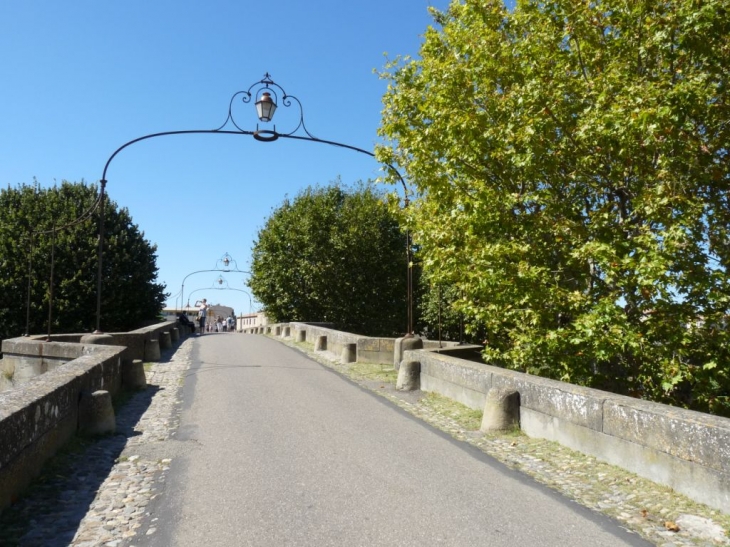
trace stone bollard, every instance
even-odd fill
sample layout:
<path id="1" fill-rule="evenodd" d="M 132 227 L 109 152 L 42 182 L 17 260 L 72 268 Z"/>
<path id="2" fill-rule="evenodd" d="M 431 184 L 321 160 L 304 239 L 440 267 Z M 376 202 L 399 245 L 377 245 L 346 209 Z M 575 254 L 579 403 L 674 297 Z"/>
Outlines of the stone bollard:
<path id="1" fill-rule="evenodd" d="M 175 327 L 170 330 L 170 334 L 171 340 L 174 343 L 178 342 L 180 338 L 180 334 L 179 329 Z"/>
<path id="2" fill-rule="evenodd" d="M 315 342 L 315 348 L 314 346 L 315 351 L 326 351 L 327 349 L 327 336 L 321 335 L 322 336 L 318 336 Z"/>
<path id="3" fill-rule="evenodd" d="M 165 331 L 160 333 L 159 340 L 159 344 L 160 350 L 170 349 L 172 346 L 171 336 L 169 331 Z"/>
<path id="4" fill-rule="evenodd" d="M 144 349 L 144 361 L 149 362 L 156 362 L 161 360 L 160 346 L 157 339 L 151 339 L 149 340 L 145 340 Z"/>
<path id="5" fill-rule="evenodd" d="M 405 352 L 410 350 L 423 349 L 423 341 L 418 335 L 407 335 L 404 337 L 396 339 L 394 347 L 394 369 L 398 371 Z"/>
<path id="6" fill-rule="evenodd" d="M 421 363 L 417 361 L 403 361 L 398 368 L 398 373 L 396 385 L 396 390 L 403 391 L 414 391 L 420 389 L 420 381 Z"/>
<path id="7" fill-rule="evenodd" d="M 123 360 L 121 364 L 121 378 L 123 388 L 135 390 L 145 389 L 147 387 L 145 371 L 142 360 Z"/>
<path id="8" fill-rule="evenodd" d="M 79 403 L 79 418 L 78 433 L 81 435 L 101 435 L 115 432 L 116 428 L 115 416 L 110 393 L 107 391 L 99 390 L 92 393 L 87 392 L 82 393 Z"/>
<path id="9" fill-rule="evenodd" d="M 350 343 L 348 344 L 344 344 L 342 348 L 341 357 L 341 363 L 350 363 L 356 361 L 356 355 L 357 345 L 354 343 Z"/>
<path id="10" fill-rule="evenodd" d="M 491 388 L 487 393 L 482 422 L 480 429 L 482 431 L 500 431 L 513 429 L 520 426 L 520 396 L 519 392 L 513 389 L 503 388 Z"/>
<path id="11" fill-rule="evenodd" d="M 307 337 L 306 336 L 306 330 L 301 330 L 297 331 L 297 341 L 300 342 L 305 342 Z"/>
<path id="12" fill-rule="evenodd" d="M 289 338 L 291 335 L 291 329 L 288 325 L 287 327 L 284 327 L 282 336 L 285 338 Z"/>
<path id="13" fill-rule="evenodd" d="M 108 345 L 113 345 L 113 336 L 106 334 L 84 334 L 80 339 L 80 343 L 83 344 Z"/>

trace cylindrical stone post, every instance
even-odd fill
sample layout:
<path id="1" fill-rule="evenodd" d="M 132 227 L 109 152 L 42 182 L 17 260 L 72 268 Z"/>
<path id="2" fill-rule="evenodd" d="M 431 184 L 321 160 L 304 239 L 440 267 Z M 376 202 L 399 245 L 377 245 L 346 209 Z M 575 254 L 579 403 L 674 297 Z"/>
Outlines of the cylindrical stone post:
<path id="1" fill-rule="evenodd" d="M 180 335 L 179 328 L 175 327 L 170 330 L 171 341 L 174 343 L 178 342 L 180 338 Z"/>
<path id="2" fill-rule="evenodd" d="M 81 397 L 79 404 L 79 434 L 84 435 L 101 435 L 115 432 L 116 426 L 115 416 L 110 393 L 107 391 L 99 390 Z"/>
<path id="3" fill-rule="evenodd" d="M 357 345 L 354 343 L 350 343 L 348 344 L 344 344 L 342 348 L 341 357 L 341 363 L 351 363 L 356 361 L 356 357 Z"/>
<path id="4" fill-rule="evenodd" d="M 133 390 L 145 389 L 147 387 L 146 376 L 142 360 L 123 360 L 121 364 L 121 378 L 123 388 Z"/>
<path id="5" fill-rule="evenodd" d="M 418 335 L 408 335 L 404 337 L 396 339 L 394 347 L 394 368 L 398 371 L 404 355 L 406 351 L 412 350 L 423 349 L 423 341 Z"/>
<path id="6" fill-rule="evenodd" d="M 405 338 L 401 337 L 395 339 L 394 346 L 394 352 L 393 361 L 394 369 L 397 371 L 399 368 L 403 353 L 402 348 L 402 343 Z"/>
<path id="7" fill-rule="evenodd" d="M 421 363 L 417 361 L 403 361 L 399 367 L 396 385 L 396 389 L 400 391 L 412 391 L 420 389 L 420 379 Z"/>
<path id="8" fill-rule="evenodd" d="M 297 332 L 297 341 L 301 343 L 301 342 L 305 342 L 307 337 L 306 336 L 306 330 L 300 330 L 298 331 Z"/>
<path id="9" fill-rule="evenodd" d="M 156 339 L 145 340 L 144 349 L 144 361 L 149 362 L 155 362 L 160 361 L 161 357 L 159 341 Z"/>
<path id="10" fill-rule="evenodd" d="M 314 346 L 315 351 L 326 351 L 327 349 L 327 336 L 322 335 L 317 337 L 315 343 L 315 348 Z"/>
<path id="11" fill-rule="evenodd" d="M 502 388 L 491 388 L 487 393 L 482 422 L 480 429 L 482 431 L 503 431 L 518 428 L 520 424 L 520 395 L 518 391 L 512 389 Z"/>
<path id="12" fill-rule="evenodd" d="M 83 344 L 108 345 L 113 345 L 113 337 L 108 334 L 84 334 L 80 339 L 80 343 Z"/>
<path id="13" fill-rule="evenodd" d="M 171 336 L 169 331 L 166 331 L 159 333 L 159 342 L 160 350 L 170 349 L 172 346 Z"/>

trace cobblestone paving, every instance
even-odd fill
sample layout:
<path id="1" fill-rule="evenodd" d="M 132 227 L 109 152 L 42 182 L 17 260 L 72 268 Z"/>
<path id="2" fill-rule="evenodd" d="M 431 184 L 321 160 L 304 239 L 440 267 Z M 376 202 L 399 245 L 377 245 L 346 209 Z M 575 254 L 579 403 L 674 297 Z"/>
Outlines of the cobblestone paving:
<path id="1" fill-rule="evenodd" d="M 162 492 L 167 468 L 175 452 L 169 449 L 179 421 L 180 387 L 188 367 L 194 338 L 188 338 L 169 359 L 153 365 L 147 374 L 149 388 L 132 396 L 117 412 L 118 435 L 85 442 L 58 458 L 25 498 L 0 514 L 0 546 L 41 547 L 134 546 L 134 538 L 155 533 L 155 521 L 147 510 L 148 503 Z M 326 354 L 314 353 L 308 345 L 292 344 L 320 362 L 387 398 L 408 412 L 460 440 L 477 447 L 510 467 L 518 469 L 576 502 L 613 517 L 625 527 L 662 547 L 730 545 L 726 531 L 730 529 L 730 517 L 698 504 L 666 488 L 548 441 L 532 439 L 520 434 L 484 435 L 476 431 L 447 406 L 436 405 L 422 393 L 397 393 L 393 384 L 356 375 L 348 366 L 339 364 Z"/>

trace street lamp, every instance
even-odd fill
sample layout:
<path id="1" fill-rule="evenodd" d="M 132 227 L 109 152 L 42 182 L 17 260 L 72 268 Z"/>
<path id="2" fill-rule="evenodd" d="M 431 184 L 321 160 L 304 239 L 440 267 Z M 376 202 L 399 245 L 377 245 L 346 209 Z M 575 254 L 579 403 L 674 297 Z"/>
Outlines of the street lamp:
<path id="1" fill-rule="evenodd" d="M 294 96 L 289 94 L 266 73 L 263 79 L 254 83 L 245 91 L 238 91 L 231 97 L 227 118 L 218 129 L 168 131 L 145 135 L 127 142 L 114 151 L 105 164 L 100 182 L 100 196 L 101 204 L 99 218 L 99 236 L 98 243 L 96 332 L 101 332 L 101 310 L 103 250 L 104 246 L 104 200 L 108 169 L 112 161 L 121 151 L 134 144 L 152 138 L 171 135 L 193 134 L 248 135 L 259 141 L 270 142 L 283 138 L 320 143 L 354 151 L 376 158 L 373 152 L 348 144 L 316 138 L 305 127 L 302 103 Z M 259 121 L 270 124 L 278 107 L 277 99 L 283 107 L 291 107 L 295 102 L 299 109 L 299 120 L 294 129 L 288 132 L 278 132 L 275 125 L 272 129 L 259 129 L 258 124 L 255 131 L 246 130 L 236 121 L 233 111 L 233 105 L 238 100 L 246 104 L 253 101 Z M 406 336 L 413 335 L 413 302 L 412 261 L 410 235 L 406 232 L 407 286 L 407 308 L 408 322 Z M 408 207 L 408 188 L 401 174 L 391 163 L 383 163 L 402 185 L 404 194 L 404 207 Z"/>
<path id="2" fill-rule="evenodd" d="M 258 115 L 260 121 L 265 122 L 270 122 L 272 119 L 277 107 L 276 103 L 272 97 L 270 92 L 262 92 L 260 99 L 255 104 Z"/>
<path id="3" fill-rule="evenodd" d="M 227 273 L 232 272 L 250 274 L 250 272 L 239 269 L 236 260 L 226 252 L 223 256 L 216 261 L 215 268 L 203 270 L 194 271 L 186 275 L 183 280 L 180 293 L 180 305 L 182 309 L 184 301 L 184 292 L 185 282 L 190 276 L 198 273 L 218 271 Z M 177 296 L 174 303 L 177 308 Z"/>
<path id="4" fill-rule="evenodd" d="M 252 301 L 250 293 L 247 291 L 229 286 L 228 281 L 221 275 L 213 282 L 211 287 L 200 288 L 192 291 L 189 295 L 187 306 L 189 309 L 190 305 L 190 299 L 194 293 L 202 291 L 212 290 L 225 291 L 232 291 L 241 292 L 247 295 L 249 300 L 249 310 L 253 309 L 252 308 Z M 217 287 L 215 286 L 216 282 L 219 286 Z M 222 285 L 225 283 L 225 286 Z"/>

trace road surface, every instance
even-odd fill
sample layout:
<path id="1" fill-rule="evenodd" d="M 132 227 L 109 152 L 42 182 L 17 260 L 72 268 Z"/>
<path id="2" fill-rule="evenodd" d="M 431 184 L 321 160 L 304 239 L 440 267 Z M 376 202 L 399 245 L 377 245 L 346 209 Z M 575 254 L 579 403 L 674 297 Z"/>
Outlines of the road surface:
<path id="1" fill-rule="evenodd" d="M 149 506 L 156 533 L 133 542 L 137 546 L 227 546 L 515 546 L 597 546 L 649 545 L 611 520 L 575 504 L 476 450 L 413 418 L 383 398 L 366 391 L 295 350 L 263 336 L 220 333 L 194 339 L 193 363 L 186 377 L 176 451 L 162 494 Z"/>

